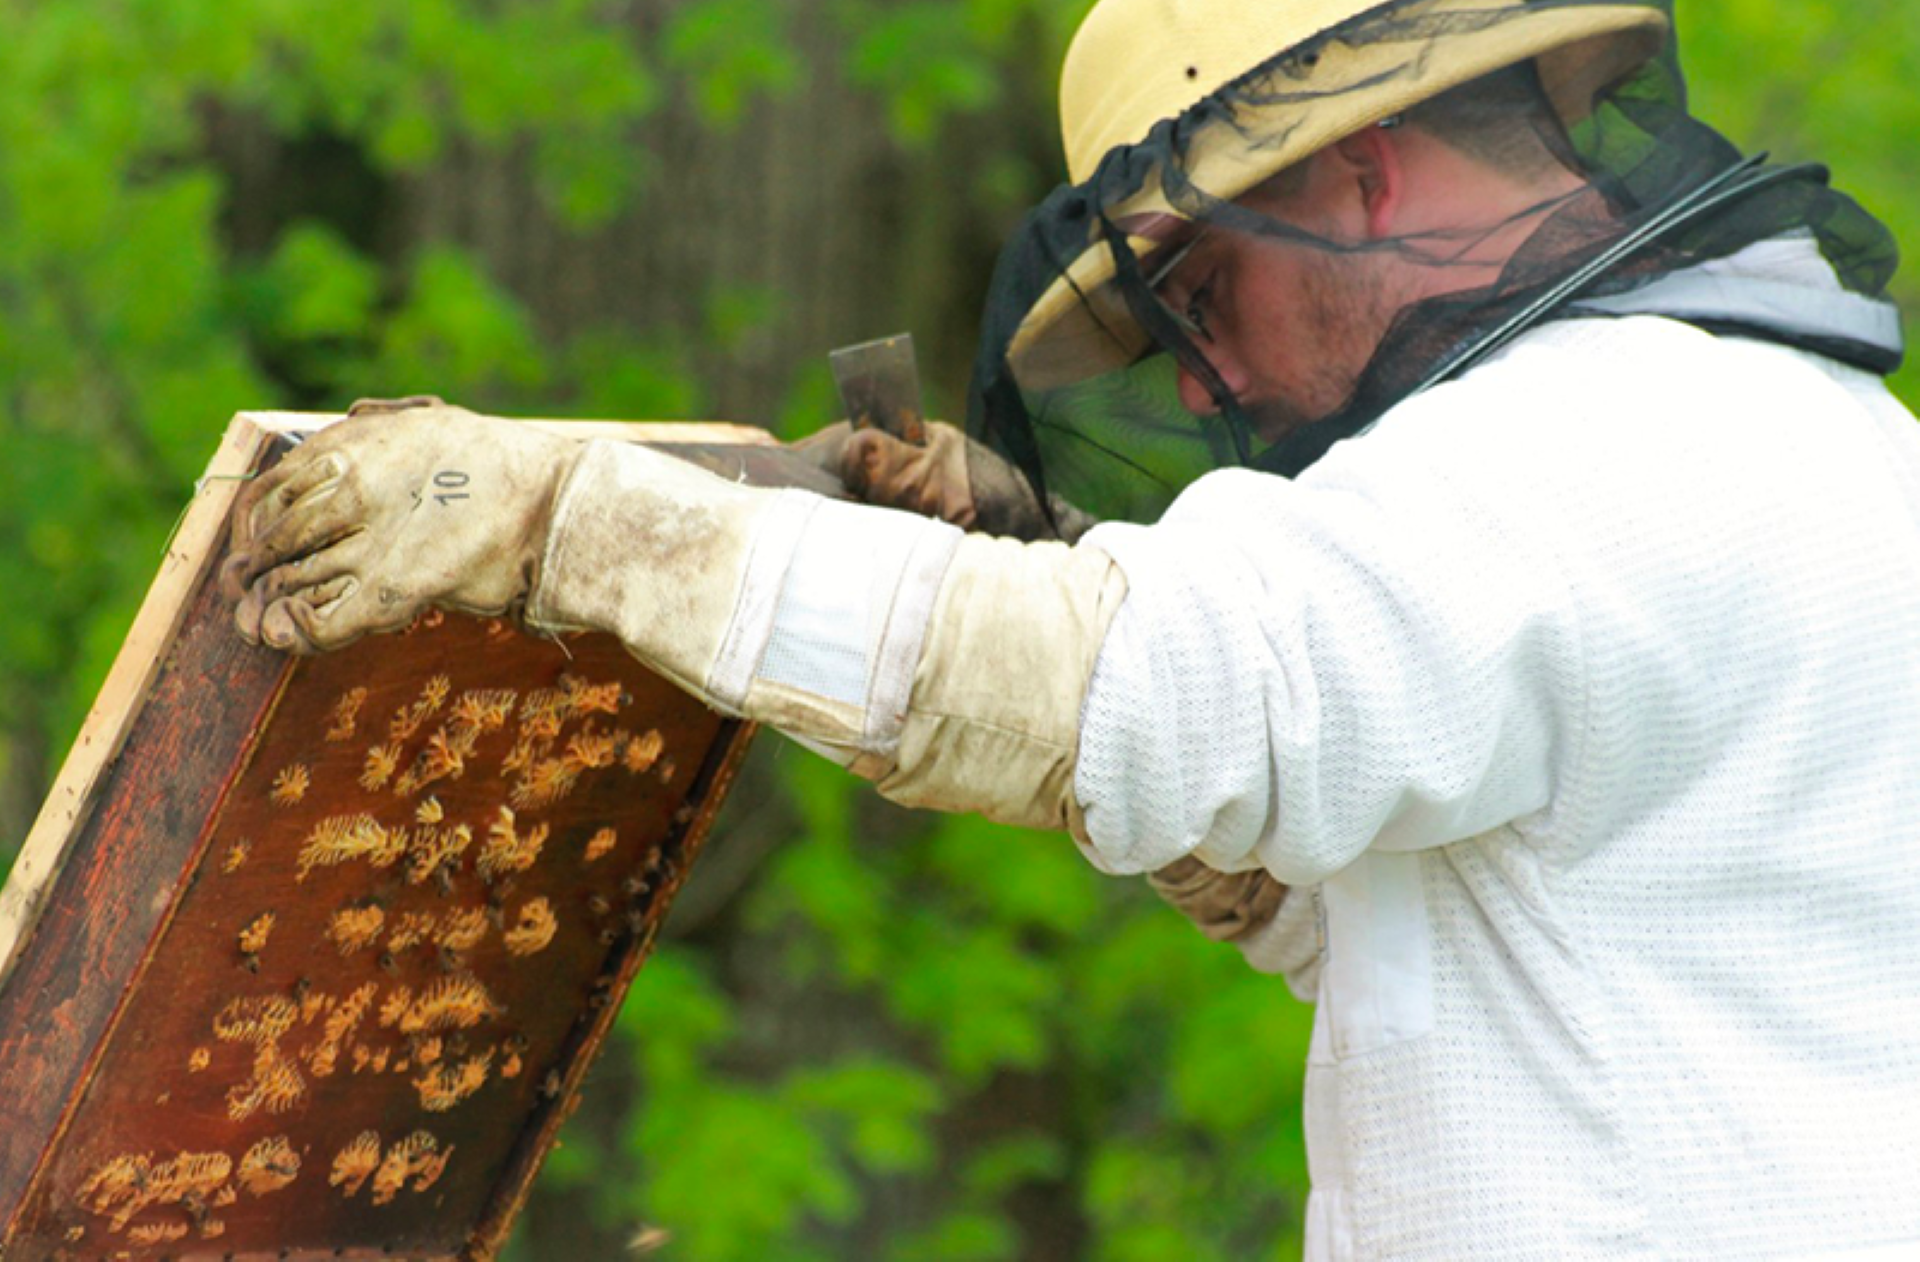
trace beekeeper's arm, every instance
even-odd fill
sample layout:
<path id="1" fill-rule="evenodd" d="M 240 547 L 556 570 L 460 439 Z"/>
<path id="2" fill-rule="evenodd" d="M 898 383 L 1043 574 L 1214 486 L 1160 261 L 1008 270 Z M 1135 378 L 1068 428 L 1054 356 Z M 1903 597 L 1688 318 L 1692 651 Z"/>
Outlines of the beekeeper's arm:
<path id="1" fill-rule="evenodd" d="M 249 487 L 237 513 L 225 577 L 242 634 L 282 649 L 311 653 L 406 625 L 428 605 L 519 617 L 542 631 L 593 629 L 616 633 L 643 662 L 720 709 L 772 725 L 843 761 L 893 799 L 908 804 L 977 812 L 1004 822 L 1069 831 L 1091 847 L 1074 789 L 1081 709 L 1103 637 L 1126 591 L 1111 557 L 1096 549 L 991 538 L 908 513 L 732 484 L 648 449 L 608 442 L 582 443 L 448 407 L 421 407 L 349 420 L 315 436 Z M 1167 872 L 1155 887 L 1216 938 L 1238 942 L 1266 924 L 1286 891 L 1260 874 L 1221 875 L 1195 862 Z"/>

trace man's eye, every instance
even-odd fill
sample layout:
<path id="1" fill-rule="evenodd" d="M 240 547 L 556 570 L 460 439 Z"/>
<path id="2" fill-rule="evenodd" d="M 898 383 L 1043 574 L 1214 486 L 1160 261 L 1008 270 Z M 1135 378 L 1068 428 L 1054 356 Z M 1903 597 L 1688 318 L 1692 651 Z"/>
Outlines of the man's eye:
<path id="1" fill-rule="evenodd" d="M 1208 327 L 1206 317 L 1206 304 L 1210 294 L 1210 286 L 1203 285 L 1190 295 L 1185 305 L 1182 322 L 1188 332 L 1212 343 L 1213 337 Z"/>

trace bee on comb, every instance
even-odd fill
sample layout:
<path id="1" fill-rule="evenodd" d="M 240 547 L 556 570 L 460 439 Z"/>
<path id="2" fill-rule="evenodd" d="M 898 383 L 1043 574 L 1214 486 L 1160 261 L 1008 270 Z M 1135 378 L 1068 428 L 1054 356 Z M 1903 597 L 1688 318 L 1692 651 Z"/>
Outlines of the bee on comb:
<path id="1" fill-rule="evenodd" d="M 549 806 L 567 796 L 577 784 L 581 769 L 579 765 L 565 758 L 543 758 L 533 764 L 515 783 L 509 795 L 510 802 L 517 809 L 534 809 Z"/>
<path id="2" fill-rule="evenodd" d="M 490 883 L 503 875 L 526 870 L 536 862 L 548 836 L 549 826 L 543 823 L 535 826 L 522 835 L 518 830 L 516 814 L 511 807 L 501 806 L 475 864 L 476 870 L 482 878 Z"/>
<path id="3" fill-rule="evenodd" d="M 190 1229 L 187 1223 L 175 1222 L 148 1223 L 135 1226 L 128 1231 L 128 1243 L 138 1246 L 150 1246 L 168 1243 L 184 1238 Z"/>
<path id="4" fill-rule="evenodd" d="M 304 842 L 299 855 L 297 880 L 304 881 L 313 867 L 337 865 L 363 858 L 377 868 L 389 867 L 404 852 L 408 839 L 405 829 L 388 829 L 368 814 L 328 816 L 315 825 Z"/>
<path id="5" fill-rule="evenodd" d="M 589 726 L 570 737 L 563 758 L 581 772 L 609 767 L 613 764 L 617 756 L 617 738 L 614 732 L 604 732 Z"/>
<path id="6" fill-rule="evenodd" d="M 411 1179 L 412 1189 L 417 1192 L 424 1191 L 439 1178 L 454 1149 L 450 1147 L 440 1152 L 437 1138 L 423 1130 L 416 1130 L 390 1148 L 375 1174 L 373 1186 L 373 1203 L 379 1206 L 391 1202 Z"/>
<path id="7" fill-rule="evenodd" d="M 397 712 L 389 722 L 389 735 L 394 742 L 405 741 L 414 735 L 425 721 L 443 707 L 451 690 L 451 681 L 443 674 L 428 679 L 417 699 Z"/>
<path id="8" fill-rule="evenodd" d="M 278 1135 L 255 1143 L 242 1157 L 235 1179 L 241 1189 L 254 1196 L 262 1196 L 290 1185 L 297 1178 L 301 1164 L 299 1156 L 291 1147 L 287 1135 Z"/>
<path id="9" fill-rule="evenodd" d="M 483 732 L 490 732 L 503 728 L 511 715 L 518 693 L 511 689 L 466 690 L 456 701 L 450 716 L 453 722 Z"/>
<path id="10" fill-rule="evenodd" d="M 446 1112 L 478 1091 L 487 1082 L 494 1053 L 491 1048 L 479 1055 L 466 1057 L 457 1064 L 443 1063 L 434 1065 L 412 1080 L 422 1106 L 427 1112 Z"/>
<path id="11" fill-rule="evenodd" d="M 276 915 L 271 911 L 260 914 L 238 934 L 238 946 L 244 956 L 258 956 L 264 949 L 276 921 Z"/>
<path id="12" fill-rule="evenodd" d="M 343 1187 L 343 1195 L 349 1197 L 356 1195 L 361 1187 L 381 1164 L 381 1146 L 378 1134 L 371 1130 L 361 1132 L 335 1155 L 329 1177 L 329 1186 Z"/>
<path id="13" fill-rule="evenodd" d="M 484 908 L 472 907 L 449 912 L 444 916 L 435 932 L 435 941 L 441 947 L 456 951 L 470 950 L 484 940 L 490 928 Z"/>
<path id="14" fill-rule="evenodd" d="M 409 842 L 408 850 L 407 879 L 410 884 L 421 884 L 442 871 L 451 871 L 472 841 L 472 830 L 462 823 L 451 828 L 427 827 L 416 830 Z"/>
<path id="15" fill-rule="evenodd" d="M 261 1109 L 275 1114 L 287 1111 L 307 1096 L 306 1080 L 293 1062 L 282 1054 L 277 1043 L 267 1043 L 260 1046 L 256 1054 L 251 1078 L 229 1090 L 226 1097 L 228 1118 L 233 1121 L 243 1121 Z"/>
<path id="16" fill-rule="evenodd" d="M 622 755 L 623 764 L 630 773 L 641 774 L 651 769 L 664 751 L 665 739 L 659 731 L 651 729 L 630 739 L 627 743 Z"/>
<path id="17" fill-rule="evenodd" d="M 537 896 L 521 906 L 514 926 L 503 935 L 503 942 L 511 955 L 521 956 L 537 953 L 550 943 L 557 929 L 557 920 L 547 899 Z"/>
<path id="18" fill-rule="evenodd" d="M 568 707 L 575 716 L 583 717 L 596 712 L 615 715 L 621 703 L 623 690 L 618 680 L 596 686 L 574 676 L 566 675 L 560 681 Z"/>
<path id="19" fill-rule="evenodd" d="M 394 792 L 400 796 L 408 796 L 439 780 L 464 776 L 467 758 L 472 754 L 478 735 L 477 729 L 461 726 L 443 725 L 436 729 L 409 769 L 394 783 Z"/>
<path id="20" fill-rule="evenodd" d="M 324 735 L 325 741 L 334 742 L 349 740 L 355 733 L 359 711 L 367 698 L 368 690 L 363 686 L 356 686 L 345 693 L 338 699 L 330 715 L 330 724 Z"/>
<path id="21" fill-rule="evenodd" d="M 362 788 L 370 792 L 384 788 L 391 780 L 398 767 L 401 753 L 398 743 L 372 746 L 367 752 L 359 782 Z"/>
<path id="22" fill-rule="evenodd" d="M 378 938 L 385 922 L 385 913 L 378 905 L 370 905 L 365 907 L 343 909 L 335 912 L 330 919 L 326 933 L 336 944 L 341 955 L 349 955 L 371 946 Z"/>
<path id="23" fill-rule="evenodd" d="M 433 934 L 437 919 L 432 913 L 418 912 L 404 912 L 399 918 L 387 940 L 387 951 L 394 954 L 403 952 L 429 939 Z"/>
<path id="24" fill-rule="evenodd" d="M 415 999 L 398 1019 L 398 1028 L 404 1034 L 471 1028 L 502 1012 L 481 983 L 471 976 L 453 976 L 437 980 Z"/>
<path id="25" fill-rule="evenodd" d="M 280 770 L 274 777 L 269 797 L 275 806 L 290 807 L 302 801 L 310 785 L 311 777 L 309 769 L 304 764 L 294 764 Z"/>

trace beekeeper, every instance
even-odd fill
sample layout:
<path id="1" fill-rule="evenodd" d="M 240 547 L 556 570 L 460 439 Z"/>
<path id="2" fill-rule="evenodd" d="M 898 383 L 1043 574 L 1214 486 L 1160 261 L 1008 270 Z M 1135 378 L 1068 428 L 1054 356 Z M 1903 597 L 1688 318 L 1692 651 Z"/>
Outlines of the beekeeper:
<path id="1" fill-rule="evenodd" d="M 1100 0 L 1069 51 L 1060 94 L 1071 180 L 1032 212 L 1004 253 L 988 301 L 966 437 L 938 428 L 931 448 L 843 435 L 826 454 L 873 497 L 950 518 L 737 485 L 635 446 L 581 444 L 436 406 L 349 421 L 311 440 L 249 489 L 226 573 L 244 635 L 305 652 L 406 625 L 425 606 L 518 614 L 535 629 L 612 631 L 641 659 L 720 709 L 769 723 L 835 756 L 897 800 L 1067 831 L 1104 871 L 1150 874 L 1201 923 L 1318 1004 L 1306 1095 L 1312 1258 L 1913 1258 L 1920 1247 L 1920 429 L 1881 384 L 1902 353 L 1886 232 L 1815 169 L 1753 163 L 1686 111 L 1666 0 Z M 1063 538 L 1034 543 L 959 529 L 1015 518 Z M 451 470 L 467 496 L 435 496 Z"/>

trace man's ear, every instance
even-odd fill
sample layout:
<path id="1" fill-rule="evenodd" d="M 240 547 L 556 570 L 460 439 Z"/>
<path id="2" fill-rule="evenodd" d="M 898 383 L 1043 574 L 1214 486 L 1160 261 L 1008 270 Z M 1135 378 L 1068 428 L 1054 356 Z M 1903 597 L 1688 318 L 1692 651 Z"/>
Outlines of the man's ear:
<path id="1" fill-rule="evenodd" d="M 1355 213 L 1363 226 L 1364 240 L 1377 241 L 1393 235 L 1405 194 L 1406 174 L 1396 128 L 1385 125 L 1372 125 L 1336 143 L 1332 148 L 1351 193 L 1350 213 Z"/>

